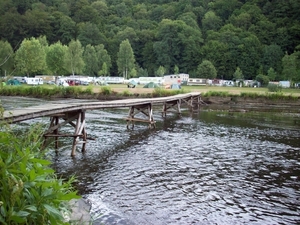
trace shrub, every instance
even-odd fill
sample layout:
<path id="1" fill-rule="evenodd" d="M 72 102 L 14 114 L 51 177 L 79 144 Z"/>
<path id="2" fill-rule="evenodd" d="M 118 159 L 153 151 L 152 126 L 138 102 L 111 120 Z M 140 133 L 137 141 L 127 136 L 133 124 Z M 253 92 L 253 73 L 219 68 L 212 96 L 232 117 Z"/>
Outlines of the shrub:
<path id="1" fill-rule="evenodd" d="M 41 146 L 41 127 L 33 126 L 28 132 L 20 134 L 16 134 L 7 126 L 1 126 L 0 135 L 0 223 L 12 225 L 21 224 L 64 224 L 63 211 L 68 212 L 70 209 L 68 203 L 70 199 L 79 198 L 72 186 L 73 178 L 66 182 L 56 177 L 54 170 L 50 168 L 50 161 L 44 159 L 44 155 L 40 152 Z"/>
<path id="2" fill-rule="evenodd" d="M 278 85 L 270 83 L 269 83 L 267 87 L 269 92 L 281 92 L 282 91 L 282 87 Z"/>
<path id="3" fill-rule="evenodd" d="M 228 92 L 214 91 L 209 91 L 203 94 L 205 95 L 202 96 L 206 97 L 210 97 L 214 96 L 219 97 L 228 97 L 230 96 Z"/>
<path id="4" fill-rule="evenodd" d="M 158 97 L 167 96 L 170 94 L 168 93 L 169 91 L 163 88 L 159 87 L 158 87 L 156 88 L 155 88 L 152 94 L 153 97 Z"/>
<path id="5" fill-rule="evenodd" d="M 110 95 L 112 93 L 112 89 L 108 86 L 105 86 L 101 87 L 101 93 L 105 95 Z"/>
<path id="6" fill-rule="evenodd" d="M 81 92 L 82 94 L 82 90 L 81 87 L 75 86 L 68 86 L 70 87 L 65 87 L 66 95 L 69 96 L 73 96 L 77 97 Z"/>
<path id="7" fill-rule="evenodd" d="M 162 97 L 171 96 L 173 95 L 185 93 L 186 92 L 182 89 L 166 89 L 161 87 L 157 87 L 157 89 L 156 87 L 152 93 L 152 96 L 155 97 Z"/>
<path id="8" fill-rule="evenodd" d="M 283 93 L 279 92 L 281 93 L 275 92 L 277 93 L 273 93 L 269 94 L 271 93 L 266 93 L 266 98 L 269 99 L 274 100 L 287 99 L 287 96 L 284 96 Z"/>
<path id="9" fill-rule="evenodd" d="M 261 74 L 260 74 L 256 76 L 256 80 L 261 83 L 262 86 L 267 86 L 269 82 L 270 81 L 268 76 Z"/>
<path id="10" fill-rule="evenodd" d="M 92 95 L 93 93 L 93 86 L 89 85 L 84 91 L 84 94 L 87 94 Z"/>
<path id="11" fill-rule="evenodd" d="M 254 92 L 241 92 L 240 95 L 241 97 L 254 98 L 258 98 L 262 96 L 258 93 Z"/>
<path id="12" fill-rule="evenodd" d="M 129 90 L 125 90 L 120 94 L 123 96 L 132 96 L 133 94 L 128 91 Z"/>

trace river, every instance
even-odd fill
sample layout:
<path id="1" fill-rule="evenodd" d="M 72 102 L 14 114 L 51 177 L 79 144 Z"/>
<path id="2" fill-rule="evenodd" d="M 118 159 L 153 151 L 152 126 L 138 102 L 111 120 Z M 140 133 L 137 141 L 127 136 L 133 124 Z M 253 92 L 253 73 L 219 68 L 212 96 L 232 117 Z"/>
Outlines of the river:
<path id="1" fill-rule="evenodd" d="M 145 124 L 137 124 L 133 130 L 127 130 L 125 121 L 121 118 L 127 115 L 129 109 L 92 110 L 86 113 L 88 135 L 97 140 L 88 142 L 86 151 L 83 155 L 79 150 L 74 158 L 70 157 L 72 143 L 70 139 L 61 139 L 59 153 L 55 154 L 54 150 L 50 151 L 53 167 L 60 176 L 67 177 L 74 174 L 77 178 L 77 187 L 82 197 L 92 205 L 91 212 L 95 220 L 94 224 L 138 225 L 205 224 L 300 224 L 300 114 L 262 112 L 233 112 L 203 109 L 199 112 L 191 113 L 187 110 L 183 110 L 183 116 L 169 114 L 166 119 L 161 118 L 157 110 L 154 111 L 154 118 L 157 122 L 157 129 L 149 130 Z M 5 108 L 9 109 L 44 103 L 46 101 L 27 98 L 14 98 L 0 97 Z M 23 122 L 19 125 L 26 126 L 38 121 L 47 123 L 47 119 L 37 119 Z"/>

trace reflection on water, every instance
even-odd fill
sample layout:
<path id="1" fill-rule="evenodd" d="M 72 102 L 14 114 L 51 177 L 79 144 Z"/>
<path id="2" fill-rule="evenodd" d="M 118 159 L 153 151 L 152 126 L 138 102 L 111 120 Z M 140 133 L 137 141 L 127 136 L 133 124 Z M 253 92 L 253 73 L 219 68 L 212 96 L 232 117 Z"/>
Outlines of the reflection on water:
<path id="1" fill-rule="evenodd" d="M 87 113 L 87 132 L 97 141 L 89 141 L 85 155 L 78 152 L 75 158 L 70 158 L 71 140 L 65 138 L 57 156 L 52 150 L 53 166 L 61 176 L 76 174 L 78 181 L 77 186 L 82 196 L 92 204 L 92 212 L 96 220 L 94 224 L 151 224 L 155 225 L 166 224 L 300 224 L 300 212 L 300 159 L 299 155 L 300 145 L 300 119 L 298 114 L 242 113 L 231 113 L 219 111 L 204 111 L 192 114 L 186 111 L 182 117 L 170 115 L 164 120 L 156 115 L 157 130 L 150 130 L 144 125 L 137 125 L 134 130 L 126 130 L 126 124 L 122 119 L 128 110 L 119 109 L 117 110 L 91 111 Z"/>

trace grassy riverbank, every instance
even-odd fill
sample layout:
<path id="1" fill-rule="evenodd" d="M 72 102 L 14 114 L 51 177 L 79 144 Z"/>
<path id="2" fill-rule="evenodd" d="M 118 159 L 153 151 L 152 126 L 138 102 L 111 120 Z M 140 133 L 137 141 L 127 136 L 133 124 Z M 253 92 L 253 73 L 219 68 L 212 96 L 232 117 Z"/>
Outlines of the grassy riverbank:
<path id="1" fill-rule="evenodd" d="M 115 99 L 129 97 L 160 97 L 173 95 L 182 93 L 195 92 L 201 92 L 203 97 L 237 97 L 250 98 L 254 99 L 257 98 L 261 99 L 261 98 L 277 100 L 300 100 L 300 89 L 284 89 L 280 92 L 269 92 L 267 88 L 232 87 L 202 86 L 184 86 L 179 90 L 174 90 L 159 88 L 145 88 L 141 85 L 139 85 L 135 88 L 129 88 L 124 84 L 114 84 L 109 86 L 97 86 L 93 85 L 85 86 L 74 86 L 66 87 L 46 85 L 36 86 L 20 85 L 22 86 L 5 86 L 0 88 L 0 95 L 5 96 L 26 96 L 42 98 L 78 98 L 101 99 Z"/>
<path id="2" fill-rule="evenodd" d="M 260 88 L 242 87 L 226 87 L 220 86 L 222 87 L 216 86 L 183 86 L 182 89 L 185 93 L 192 92 L 200 92 L 204 95 L 208 92 L 223 92 L 227 93 L 231 95 L 239 95 L 242 93 L 255 93 L 259 95 L 265 95 L 266 93 L 270 93 L 272 92 L 268 92 L 268 88 L 264 87 Z M 149 93 L 153 92 L 153 88 L 143 88 L 142 84 L 137 86 L 137 87 L 133 89 L 129 89 L 124 85 L 115 84 L 109 86 L 115 91 L 119 93 L 121 93 L 125 90 L 127 90 L 132 93 Z M 296 89 L 286 88 L 287 89 L 282 89 L 281 93 L 284 95 L 291 95 L 300 97 L 300 89 Z M 96 91 L 100 88 L 96 86 L 94 89 Z"/>

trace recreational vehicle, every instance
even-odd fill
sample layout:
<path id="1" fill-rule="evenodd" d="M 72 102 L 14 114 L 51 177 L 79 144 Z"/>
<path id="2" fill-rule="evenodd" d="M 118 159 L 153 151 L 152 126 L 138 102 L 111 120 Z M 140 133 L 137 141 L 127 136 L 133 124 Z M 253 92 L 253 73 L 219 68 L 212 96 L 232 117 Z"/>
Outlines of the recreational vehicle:
<path id="1" fill-rule="evenodd" d="M 163 85 L 164 83 L 164 78 L 162 77 L 139 77 L 138 83 L 141 84 L 143 84 L 144 85 L 149 83 L 152 82 L 159 85 Z"/>
<path id="2" fill-rule="evenodd" d="M 39 85 L 43 84 L 43 79 L 42 78 L 38 78 L 34 77 L 36 78 L 31 78 L 25 77 L 24 80 L 25 78 L 25 83 L 29 85 Z"/>
<path id="3" fill-rule="evenodd" d="M 185 84 L 187 83 L 189 78 L 189 74 L 188 74 L 180 73 L 182 74 L 178 74 L 166 75 L 164 77 L 164 83 L 165 85 L 178 84 Z"/>
<path id="4" fill-rule="evenodd" d="M 104 83 L 111 84 L 123 84 L 124 82 L 124 78 L 122 77 L 113 77 L 107 76 L 109 77 L 99 77 L 94 80 L 96 84 L 97 83 L 102 84 Z"/>
<path id="5" fill-rule="evenodd" d="M 206 85 L 207 83 L 207 79 L 197 78 L 189 78 L 187 82 L 187 85 Z"/>

